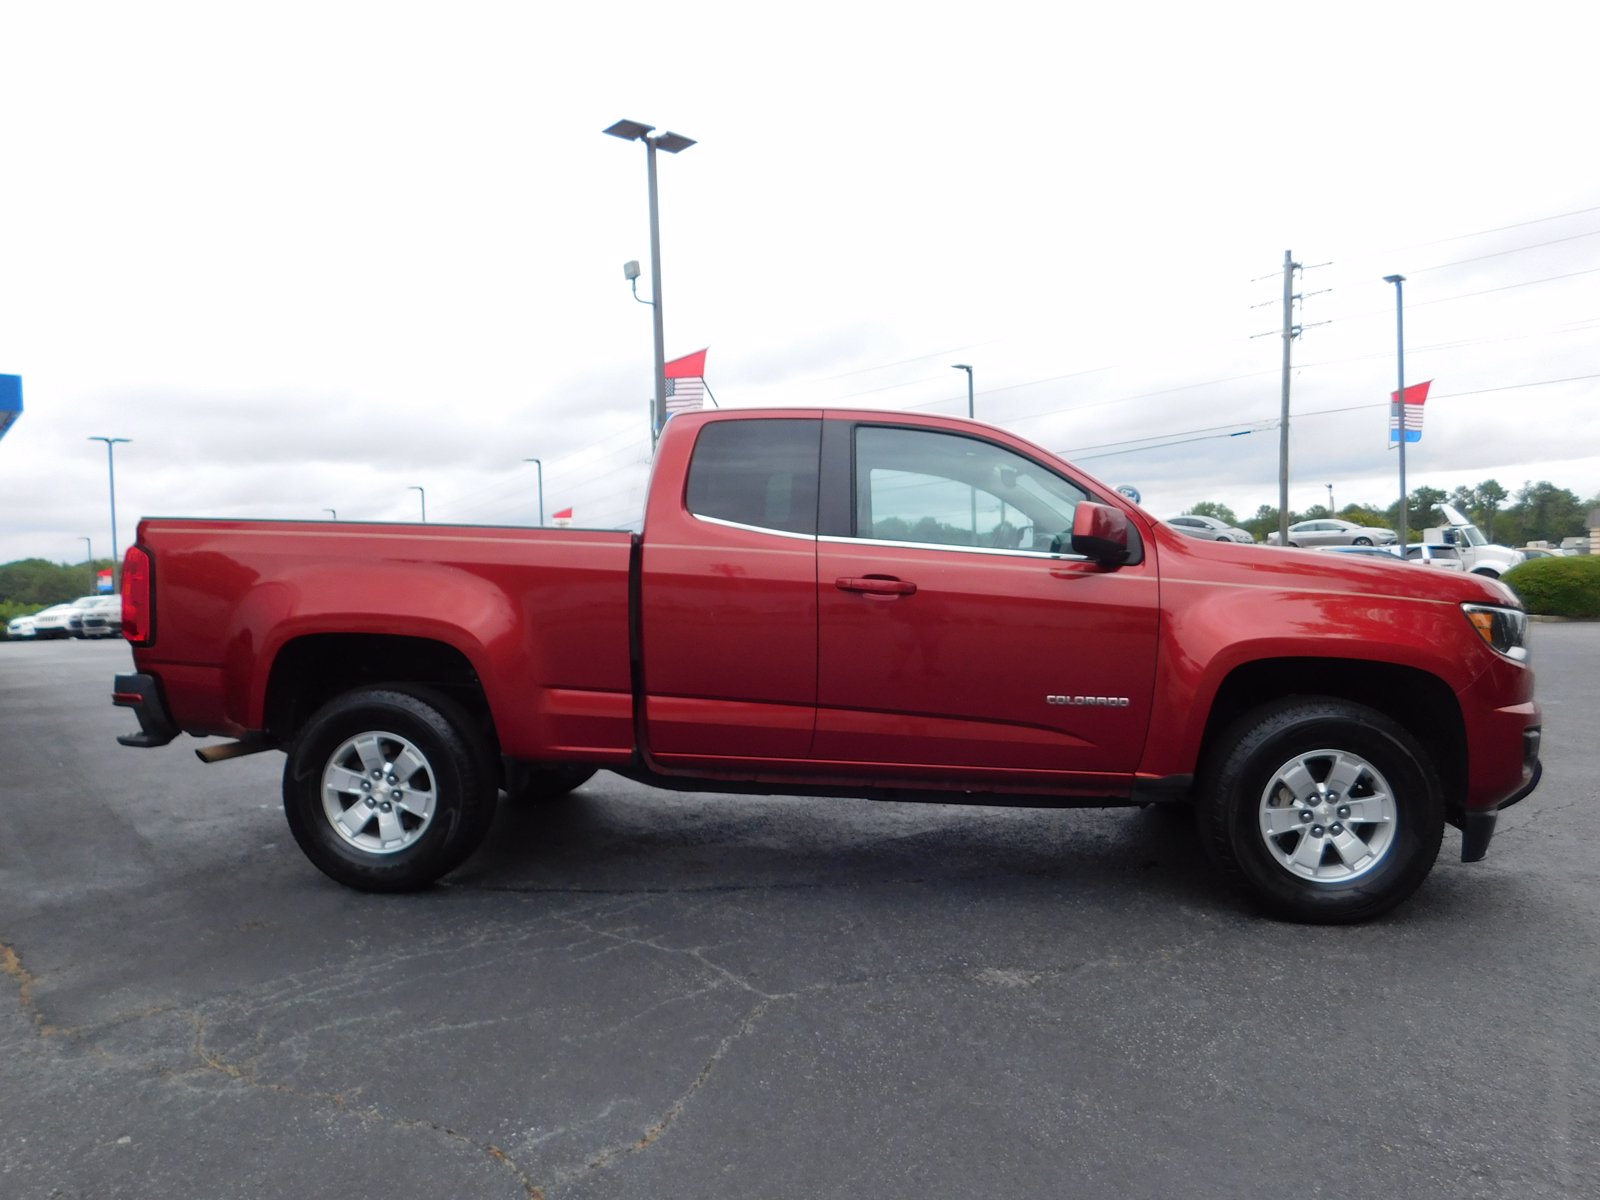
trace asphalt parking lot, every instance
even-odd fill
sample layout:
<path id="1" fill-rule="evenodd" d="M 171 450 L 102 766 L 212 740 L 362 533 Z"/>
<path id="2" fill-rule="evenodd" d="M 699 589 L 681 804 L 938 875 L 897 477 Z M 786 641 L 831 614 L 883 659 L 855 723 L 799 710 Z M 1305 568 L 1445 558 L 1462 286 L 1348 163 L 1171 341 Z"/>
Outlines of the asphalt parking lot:
<path id="1" fill-rule="evenodd" d="M 931 1197 L 1592 1197 L 1600 1171 L 1600 867 L 1584 822 L 1600 802 L 1593 679 L 1600 674 L 1600 624 L 1537 624 L 1531 637 L 1546 716 L 1544 784 L 1508 815 L 1485 862 L 1462 865 L 1455 831 L 1420 895 L 1385 920 L 1352 929 L 1304 928 L 1262 920 L 1212 877 L 1185 822 L 1160 811 L 1066 812 L 666 794 L 602 774 L 569 799 L 541 809 L 503 805 L 488 847 L 433 892 L 400 898 L 360 895 L 328 882 L 299 855 L 278 808 L 279 754 L 203 767 L 186 739 L 157 752 L 117 747 L 131 719 L 109 705 L 110 678 L 130 660 L 122 643 L 0 643 L 0 1195 L 9 1199 L 262 1197 Z"/>

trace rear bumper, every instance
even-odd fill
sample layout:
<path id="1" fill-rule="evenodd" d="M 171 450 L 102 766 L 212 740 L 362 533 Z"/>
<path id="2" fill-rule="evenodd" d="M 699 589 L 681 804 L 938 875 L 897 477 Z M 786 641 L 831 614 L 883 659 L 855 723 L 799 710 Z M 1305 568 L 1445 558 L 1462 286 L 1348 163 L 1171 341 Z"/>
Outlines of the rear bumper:
<path id="1" fill-rule="evenodd" d="M 114 680 L 113 701 L 115 706 L 133 709 L 141 726 L 139 732 L 120 736 L 116 739 L 121 745 L 145 748 L 163 746 L 175 739 L 180 732 L 167 707 L 158 678 L 145 674 L 117 675 Z"/>

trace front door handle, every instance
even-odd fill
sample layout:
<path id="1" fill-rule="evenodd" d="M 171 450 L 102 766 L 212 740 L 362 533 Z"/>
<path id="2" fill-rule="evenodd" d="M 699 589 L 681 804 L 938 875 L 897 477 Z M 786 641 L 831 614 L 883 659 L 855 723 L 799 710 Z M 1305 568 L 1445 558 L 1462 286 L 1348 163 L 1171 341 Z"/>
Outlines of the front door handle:
<path id="1" fill-rule="evenodd" d="M 834 585 L 841 590 L 861 593 L 871 596 L 893 597 L 898 596 L 907 596 L 917 593 L 917 584 L 890 576 L 873 576 L 860 577 L 838 577 Z"/>

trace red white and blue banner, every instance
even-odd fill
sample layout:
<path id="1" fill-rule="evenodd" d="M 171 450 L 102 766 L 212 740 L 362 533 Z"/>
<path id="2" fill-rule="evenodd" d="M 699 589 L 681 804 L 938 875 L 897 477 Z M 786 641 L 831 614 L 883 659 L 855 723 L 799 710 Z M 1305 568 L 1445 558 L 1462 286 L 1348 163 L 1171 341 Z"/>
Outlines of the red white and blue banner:
<path id="1" fill-rule="evenodd" d="M 664 364 L 666 388 L 666 414 L 668 418 L 679 412 L 702 409 L 705 405 L 706 391 L 704 377 L 704 370 L 707 348 Z"/>
<path id="2" fill-rule="evenodd" d="M 1397 392 L 1391 392 L 1389 427 L 1389 443 L 1398 444 L 1400 416 L 1397 410 L 1404 407 L 1405 442 L 1410 443 L 1420 442 L 1423 426 L 1424 406 L 1432 380 L 1405 387 L 1403 406 L 1399 403 L 1401 395 Z"/>

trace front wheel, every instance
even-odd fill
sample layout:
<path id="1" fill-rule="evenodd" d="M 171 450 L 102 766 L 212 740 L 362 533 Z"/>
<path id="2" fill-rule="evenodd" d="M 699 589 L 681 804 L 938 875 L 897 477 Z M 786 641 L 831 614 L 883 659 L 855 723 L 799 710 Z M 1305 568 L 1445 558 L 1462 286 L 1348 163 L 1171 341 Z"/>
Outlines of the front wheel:
<path id="1" fill-rule="evenodd" d="M 1352 544 L 1356 546 L 1372 546 L 1373 542 L 1369 537 L 1361 536 L 1353 539 Z"/>
<path id="2" fill-rule="evenodd" d="M 1240 720 L 1226 733 L 1206 774 L 1199 799 L 1201 827 L 1210 855 L 1268 911 L 1291 920 L 1339 925 L 1373 918 L 1404 901 L 1422 884 L 1437 857 L 1445 822 L 1442 790 L 1427 751 L 1402 727 L 1378 711 L 1339 699 L 1297 698 L 1264 707 Z"/>
<path id="3" fill-rule="evenodd" d="M 484 736 L 466 712 L 444 696 L 429 692 L 374 687 L 357 689 L 331 700 L 309 720 L 290 750 L 283 781 L 284 806 L 291 832 L 312 863 L 336 881 L 363 891 L 396 892 L 422 889 L 462 863 L 479 845 L 492 818 L 497 797 L 495 760 Z"/>

